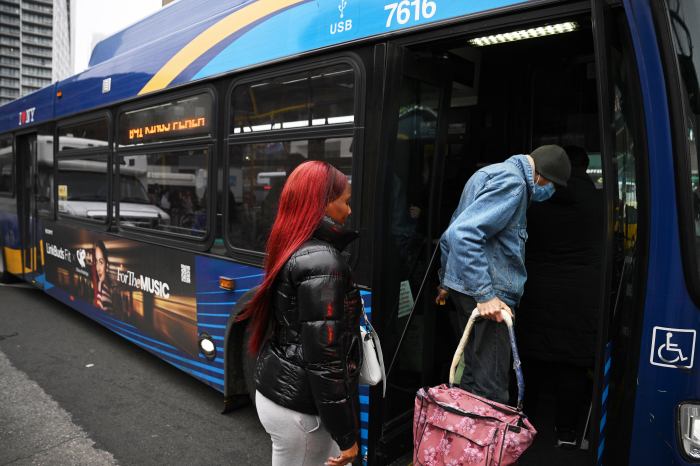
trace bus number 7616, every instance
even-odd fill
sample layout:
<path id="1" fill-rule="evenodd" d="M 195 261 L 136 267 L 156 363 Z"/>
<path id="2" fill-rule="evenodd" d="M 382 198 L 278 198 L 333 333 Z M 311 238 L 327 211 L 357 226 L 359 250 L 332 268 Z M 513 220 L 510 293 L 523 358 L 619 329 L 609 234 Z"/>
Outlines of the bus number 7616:
<path id="1" fill-rule="evenodd" d="M 386 24 L 387 28 L 392 26 L 394 18 L 399 25 L 405 25 L 411 18 L 413 9 L 415 21 L 432 18 L 435 14 L 437 10 L 437 5 L 435 1 L 429 0 L 401 0 L 403 1 L 391 3 L 384 6 L 384 10 L 390 12 Z"/>

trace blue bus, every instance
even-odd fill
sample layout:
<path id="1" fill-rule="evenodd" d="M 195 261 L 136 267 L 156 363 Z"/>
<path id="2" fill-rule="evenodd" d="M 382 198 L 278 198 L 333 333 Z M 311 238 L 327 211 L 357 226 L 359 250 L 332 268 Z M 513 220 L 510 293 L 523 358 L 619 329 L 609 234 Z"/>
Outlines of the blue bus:
<path id="1" fill-rule="evenodd" d="M 222 393 L 227 410 L 247 402 L 254 359 L 243 350 L 246 327 L 232 322 L 261 280 L 264 244 L 286 175 L 303 160 L 327 160 L 345 173 L 354 187 L 352 225 L 362 236 L 347 253 L 368 310 L 381 336 L 387 360 L 396 359 L 384 398 L 378 388 L 361 387 L 359 422 L 365 463 L 388 464 L 410 451 L 414 394 L 419 387 L 444 383 L 456 341 L 449 308 L 436 307 L 432 299 L 438 276 L 429 259 L 468 178 L 477 168 L 548 143 L 579 146 L 589 154 L 601 221 L 595 241 L 601 252 L 596 280 L 585 282 L 594 302 L 596 346 L 589 366 L 575 449 L 556 448 L 552 431 L 553 393 L 542 388 L 546 411 L 536 425 L 541 433 L 520 464 L 573 464 L 638 465 L 692 464 L 700 461 L 700 374 L 694 355 L 700 319 L 700 194 L 696 140 L 700 115 L 700 5 L 695 0 L 322 0 L 180 0 L 95 45 L 88 70 L 0 106 L 0 275 L 22 279 Z M 36 49 L 0 49 L 0 58 L 43 53 Z M 428 292 L 418 293 L 424 275 Z"/>

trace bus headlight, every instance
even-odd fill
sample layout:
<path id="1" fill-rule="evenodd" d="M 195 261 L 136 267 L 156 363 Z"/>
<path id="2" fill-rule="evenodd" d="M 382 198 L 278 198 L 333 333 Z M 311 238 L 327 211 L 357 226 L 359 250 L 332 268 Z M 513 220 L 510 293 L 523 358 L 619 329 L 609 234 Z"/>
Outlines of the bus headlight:
<path id="1" fill-rule="evenodd" d="M 694 460 L 700 460 L 700 404 L 692 403 L 681 403 L 678 410 L 679 418 L 680 438 L 685 454 L 690 458 Z"/>
<path id="2" fill-rule="evenodd" d="M 216 355 L 216 347 L 214 342 L 211 336 L 205 333 L 201 333 L 199 337 L 199 347 L 200 351 L 206 358 L 211 360 L 215 359 Z"/>

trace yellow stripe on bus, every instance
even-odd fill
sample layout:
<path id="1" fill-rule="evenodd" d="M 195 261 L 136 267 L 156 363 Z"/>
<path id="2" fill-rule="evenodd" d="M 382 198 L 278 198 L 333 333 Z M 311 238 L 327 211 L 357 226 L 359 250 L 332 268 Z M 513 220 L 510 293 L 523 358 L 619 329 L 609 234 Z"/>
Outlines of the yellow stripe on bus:
<path id="1" fill-rule="evenodd" d="M 139 95 L 164 89 L 181 73 L 196 60 L 218 43 L 240 30 L 265 17 L 306 0 L 259 0 L 232 13 L 200 34 L 170 59 L 149 81 L 140 91 Z"/>

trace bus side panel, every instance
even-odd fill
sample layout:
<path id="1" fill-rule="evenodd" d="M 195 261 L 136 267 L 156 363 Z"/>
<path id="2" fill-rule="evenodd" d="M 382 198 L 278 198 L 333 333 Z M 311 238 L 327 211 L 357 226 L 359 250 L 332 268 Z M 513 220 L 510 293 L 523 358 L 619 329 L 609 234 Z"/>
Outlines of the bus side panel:
<path id="1" fill-rule="evenodd" d="M 93 319 L 130 341 L 222 392 L 224 388 L 224 369 L 222 355 L 211 361 L 200 355 L 198 343 L 199 334 L 195 258 L 193 254 L 159 246 L 129 240 L 99 232 L 47 222 L 44 231 L 46 263 L 45 274 L 45 292 Z"/>
<path id="2" fill-rule="evenodd" d="M 680 401 L 700 398 L 700 375 L 691 358 L 694 347 L 694 339 L 689 338 L 700 326 L 700 313 L 692 302 L 685 285 L 681 258 L 676 197 L 674 183 L 675 175 L 665 83 L 651 11 L 647 0 L 639 1 L 626 0 L 625 4 L 640 74 L 649 150 L 650 210 L 649 254 L 646 299 L 640 347 L 637 388 L 629 464 L 634 465 L 689 464 L 681 457 L 676 429 L 676 408 Z M 678 345 L 688 359 L 683 365 L 666 364 L 672 353 L 664 353 L 669 338 L 672 345 Z"/>

